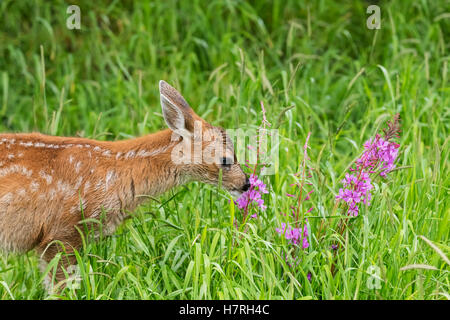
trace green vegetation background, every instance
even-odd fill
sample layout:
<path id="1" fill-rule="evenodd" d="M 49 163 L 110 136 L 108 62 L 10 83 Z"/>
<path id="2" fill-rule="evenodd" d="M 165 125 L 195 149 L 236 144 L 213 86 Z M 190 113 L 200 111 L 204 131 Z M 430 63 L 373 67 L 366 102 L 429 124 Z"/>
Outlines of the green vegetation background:
<path id="1" fill-rule="evenodd" d="M 158 81 L 164 79 L 179 89 L 197 113 L 213 124 L 227 128 L 256 127 L 261 123 L 260 100 L 266 105 L 268 120 L 275 125 L 282 110 L 290 105 L 295 107 L 285 114 L 279 127 L 281 140 L 279 172 L 265 179 L 272 191 L 265 199 L 269 209 L 254 221 L 238 243 L 230 218 L 232 211 L 226 193 L 209 186 L 192 183 L 164 195 L 159 202 L 148 202 L 113 236 L 89 244 L 80 252 L 81 288 L 63 292 L 66 299 L 449 299 L 448 266 L 440 253 L 449 253 L 449 89 L 448 78 L 450 14 L 450 1 L 375 1 L 381 7 L 381 30 L 371 30 L 366 27 L 368 1 L 241 1 L 237 0 L 191 1 L 71 1 L 81 7 L 81 30 L 69 30 L 66 25 L 68 3 L 61 1 L 0 1 L 0 132 L 38 131 L 58 135 L 72 135 L 109 140 L 124 139 L 156 131 L 165 127 L 159 106 Z M 336 235 L 336 219 L 330 219 L 335 203 L 334 197 L 346 168 L 360 153 L 363 142 L 373 135 L 396 112 L 402 118 L 401 150 L 397 166 L 406 168 L 392 172 L 387 180 L 378 180 L 371 206 L 364 209 L 343 238 Z M 284 262 L 286 243 L 274 231 L 286 219 L 278 213 L 289 209 L 290 202 L 285 196 L 302 156 L 301 150 L 306 134 L 311 131 L 309 156 L 315 172 L 313 204 L 316 208 L 310 221 L 310 248 L 302 255 L 300 264 L 294 269 Z M 0 254 L 0 299 L 51 299 L 43 289 L 36 255 L 31 252 L 26 255 Z M 339 256 L 335 277 L 331 275 L 331 244 L 341 240 L 345 248 Z M 402 266 L 425 263 L 437 270 L 415 269 L 401 271 Z M 316 235 L 322 218 L 330 222 L 325 234 Z M 371 275 L 372 265 L 379 269 L 379 287 Z M 439 250 L 432 249 L 420 235 L 432 240 Z"/>

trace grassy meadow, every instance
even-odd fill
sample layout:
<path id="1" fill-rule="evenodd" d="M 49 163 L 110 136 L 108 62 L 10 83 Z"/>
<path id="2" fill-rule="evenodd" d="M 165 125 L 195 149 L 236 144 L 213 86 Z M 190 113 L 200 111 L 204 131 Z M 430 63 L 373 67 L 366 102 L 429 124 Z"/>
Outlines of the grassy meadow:
<path id="1" fill-rule="evenodd" d="M 227 192 L 208 185 L 191 183 L 168 192 L 157 200 L 147 202 L 111 236 L 92 242 L 86 241 L 83 250 L 77 253 L 81 280 L 78 288 L 66 288 L 61 295 L 61 299 L 449 299 L 449 222 L 450 218 L 449 125 L 450 89 L 449 85 L 450 1 L 375 1 L 381 10 L 381 29 L 370 29 L 366 26 L 368 1 L 313 1 L 282 0 L 264 1 L 219 0 L 211 1 L 71 1 L 81 8 L 81 30 L 71 30 L 66 27 L 68 3 L 61 1 L 22 1 L 2 0 L 0 6 L 0 132 L 39 132 L 63 136 L 77 136 L 106 140 L 128 139 L 166 128 L 159 103 L 158 81 L 162 78 L 179 90 L 197 113 L 212 124 L 226 128 L 256 128 L 262 123 L 261 100 L 265 105 L 267 120 L 280 131 L 279 170 L 273 175 L 262 177 L 270 192 L 263 196 L 267 209 L 236 230 L 232 218 L 240 219 L 240 213 Z M 372 205 L 363 208 L 343 234 L 336 231 L 345 213 L 336 208 L 336 197 L 347 169 L 361 153 L 365 141 L 375 135 L 396 113 L 400 114 L 402 128 L 397 168 L 387 178 L 374 180 Z M 288 242 L 275 231 L 286 218 L 279 213 L 290 209 L 290 198 L 285 196 L 303 158 L 303 145 L 309 132 L 308 164 L 313 171 L 310 202 L 314 209 L 308 214 L 309 248 L 302 250 L 298 265 L 287 264 L 285 258 Z M 44 289 L 35 251 L 22 255 L 0 253 L 0 299 L 54 299 Z M 340 244 L 337 254 L 330 246 Z"/>

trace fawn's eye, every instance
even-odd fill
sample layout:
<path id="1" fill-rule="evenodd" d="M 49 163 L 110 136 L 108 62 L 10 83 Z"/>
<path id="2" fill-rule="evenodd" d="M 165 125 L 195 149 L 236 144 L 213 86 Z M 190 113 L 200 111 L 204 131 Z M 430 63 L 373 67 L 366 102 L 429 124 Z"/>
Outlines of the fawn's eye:
<path id="1" fill-rule="evenodd" d="M 232 159 L 224 157 L 221 160 L 221 166 L 225 167 L 226 168 L 230 168 L 233 162 Z"/>

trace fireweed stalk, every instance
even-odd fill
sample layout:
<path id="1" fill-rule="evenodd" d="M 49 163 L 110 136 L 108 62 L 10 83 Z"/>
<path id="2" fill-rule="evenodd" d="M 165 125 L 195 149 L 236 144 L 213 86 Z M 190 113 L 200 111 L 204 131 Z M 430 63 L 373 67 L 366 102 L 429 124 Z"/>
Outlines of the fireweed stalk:
<path id="1" fill-rule="evenodd" d="M 392 121 L 387 121 L 387 128 L 383 129 L 383 136 L 377 134 L 368 140 L 363 144 L 364 150 L 360 157 L 355 161 L 341 182 L 343 186 L 336 197 L 337 205 L 343 204 L 343 210 L 348 216 L 355 217 L 360 213 L 360 207 L 363 205 L 370 206 L 370 202 L 372 198 L 373 179 L 380 177 L 385 178 L 396 167 L 395 162 L 398 156 L 399 144 L 392 141 L 394 138 L 398 138 L 400 130 L 399 114 L 396 114 Z M 349 222 L 347 218 L 338 224 L 338 233 L 342 236 Z M 333 244 L 334 255 L 336 255 L 340 245 Z M 331 269 L 334 275 L 335 267 L 334 262 Z"/>
<path id="2" fill-rule="evenodd" d="M 251 170 L 252 172 L 249 178 L 250 188 L 237 199 L 236 203 L 238 207 L 242 212 L 243 215 L 242 224 L 246 223 L 249 214 L 253 212 L 250 216 L 252 218 L 257 218 L 257 212 L 260 210 L 264 211 L 268 207 L 264 205 L 264 201 L 261 195 L 269 193 L 266 186 L 258 176 L 266 164 L 261 161 L 261 156 L 265 153 L 261 149 L 262 142 L 263 142 L 267 135 L 267 128 L 271 126 L 271 123 L 266 120 L 266 112 L 262 100 L 260 103 L 262 111 L 263 120 L 257 131 L 256 143 L 257 145 L 256 150 L 257 154 L 256 163 L 253 167 L 248 164 L 248 160 L 245 166 Z M 254 148 L 253 146 L 247 146 L 250 150 Z M 235 225 L 237 226 L 236 220 Z"/>
<path id="3" fill-rule="evenodd" d="M 288 214 L 282 212 L 281 214 L 288 217 L 292 221 L 287 223 L 282 223 L 280 228 L 275 228 L 276 232 L 287 239 L 290 247 L 291 256 L 295 263 L 294 265 L 298 265 L 297 255 L 300 250 L 304 250 L 309 247 L 308 236 L 308 220 L 306 216 L 315 208 L 311 207 L 305 211 L 304 203 L 310 199 L 310 195 L 314 190 L 312 189 L 308 192 L 305 187 L 312 184 L 306 180 L 312 177 L 311 172 L 307 164 L 308 157 L 307 152 L 309 139 L 311 133 L 308 133 L 303 149 L 303 159 L 299 167 L 299 172 L 293 175 L 298 178 L 296 183 L 289 185 L 294 188 L 294 192 L 285 194 L 287 197 L 294 200 L 294 204 L 290 206 Z M 288 256 L 286 253 L 286 261 L 289 261 Z M 291 267 L 293 265 L 288 262 Z M 308 274 L 308 279 L 311 277 Z"/>

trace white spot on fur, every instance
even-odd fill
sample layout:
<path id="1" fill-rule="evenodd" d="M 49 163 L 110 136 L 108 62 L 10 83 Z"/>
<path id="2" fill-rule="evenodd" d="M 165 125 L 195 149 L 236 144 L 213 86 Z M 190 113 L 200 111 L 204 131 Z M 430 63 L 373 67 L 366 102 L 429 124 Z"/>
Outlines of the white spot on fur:
<path id="1" fill-rule="evenodd" d="M 75 193 L 74 189 L 70 187 L 70 185 L 60 180 L 57 183 L 57 188 L 58 192 L 61 192 L 65 197 L 69 197 L 73 195 Z"/>
<path id="2" fill-rule="evenodd" d="M 139 151 L 137 155 L 140 157 L 152 157 L 157 155 L 167 150 L 177 143 L 175 142 L 173 142 L 168 145 L 155 149 L 150 151 L 144 150 Z"/>
<path id="3" fill-rule="evenodd" d="M 136 152 L 132 150 L 128 152 L 127 152 L 125 156 L 126 159 L 129 159 L 134 157 L 136 153 Z"/>
<path id="4" fill-rule="evenodd" d="M 30 190 L 33 192 L 35 192 L 39 190 L 39 186 L 40 186 L 38 182 L 37 184 L 37 182 L 33 180 L 30 185 Z"/>
<path id="5" fill-rule="evenodd" d="M 137 154 L 138 157 L 145 157 L 149 155 L 147 154 L 151 154 L 145 150 L 140 150 Z"/>
<path id="6" fill-rule="evenodd" d="M 19 190 L 18 188 L 18 195 L 23 197 L 24 196 L 26 195 L 26 190 L 24 188 L 20 188 Z"/>
<path id="7" fill-rule="evenodd" d="M 85 195 L 89 190 L 91 183 L 90 185 L 90 181 L 87 181 L 84 186 L 84 190 L 83 194 Z"/>
<path id="8" fill-rule="evenodd" d="M 114 182 L 116 178 L 115 173 L 113 170 L 109 170 L 106 175 L 105 182 L 105 190 L 108 190 L 110 184 Z"/>
<path id="9" fill-rule="evenodd" d="M 75 190 L 78 190 L 81 185 L 83 178 L 82 176 L 79 176 L 76 183 L 74 187 Z"/>
<path id="10" fill-rule="evenodd" d="M 20 142 L 19 144 L 25 147 L 29 147 L 33 146 L 33 142 L 25 142 L 27 143 L 23 142 Z"/>
<path id="11" fill-rule="evenodd" d="M 49 193 L 48 193 L 50 201 L 51 200 L 52 200 L 56 197 L 57 193 L 56 195 L 56 190 L 52 188 L 53 189 L 50 189 Z"/>
<path id="12" fill-rule="evenodd" d="M 100 190 L 101 186 L 102 188 L 103 183 L 104 182 L 100 179 L 95 185 L 94 189 L 97 191 Z"/>
<path id="13" fill-rule="evenodd" d="M 22 166 L 18 165 L 13 165 L 11 166 L 6 168 L 0 169 L 0 177 L 6 176 L 7 175 L 16 173 L 17 174 L 21 174 L 25 176 L 30 177 L 32 173 L 32 170 L 30 170 Z"/>
<path id="14" fill-rule="evenodd" d="M 79 173 L 81 168 L 82 162 L 80 161 L 76 163 L 75 168 L 75 172 L 78 173 Z"/>
<path id="15" fill-rule="evenodd" d="M 52 183 L 53 177 L 50 175 L 46 173 L 42 170 L 39 173 L 40 177 L 44 179 L 47 183 L 48 185 Z"/>

